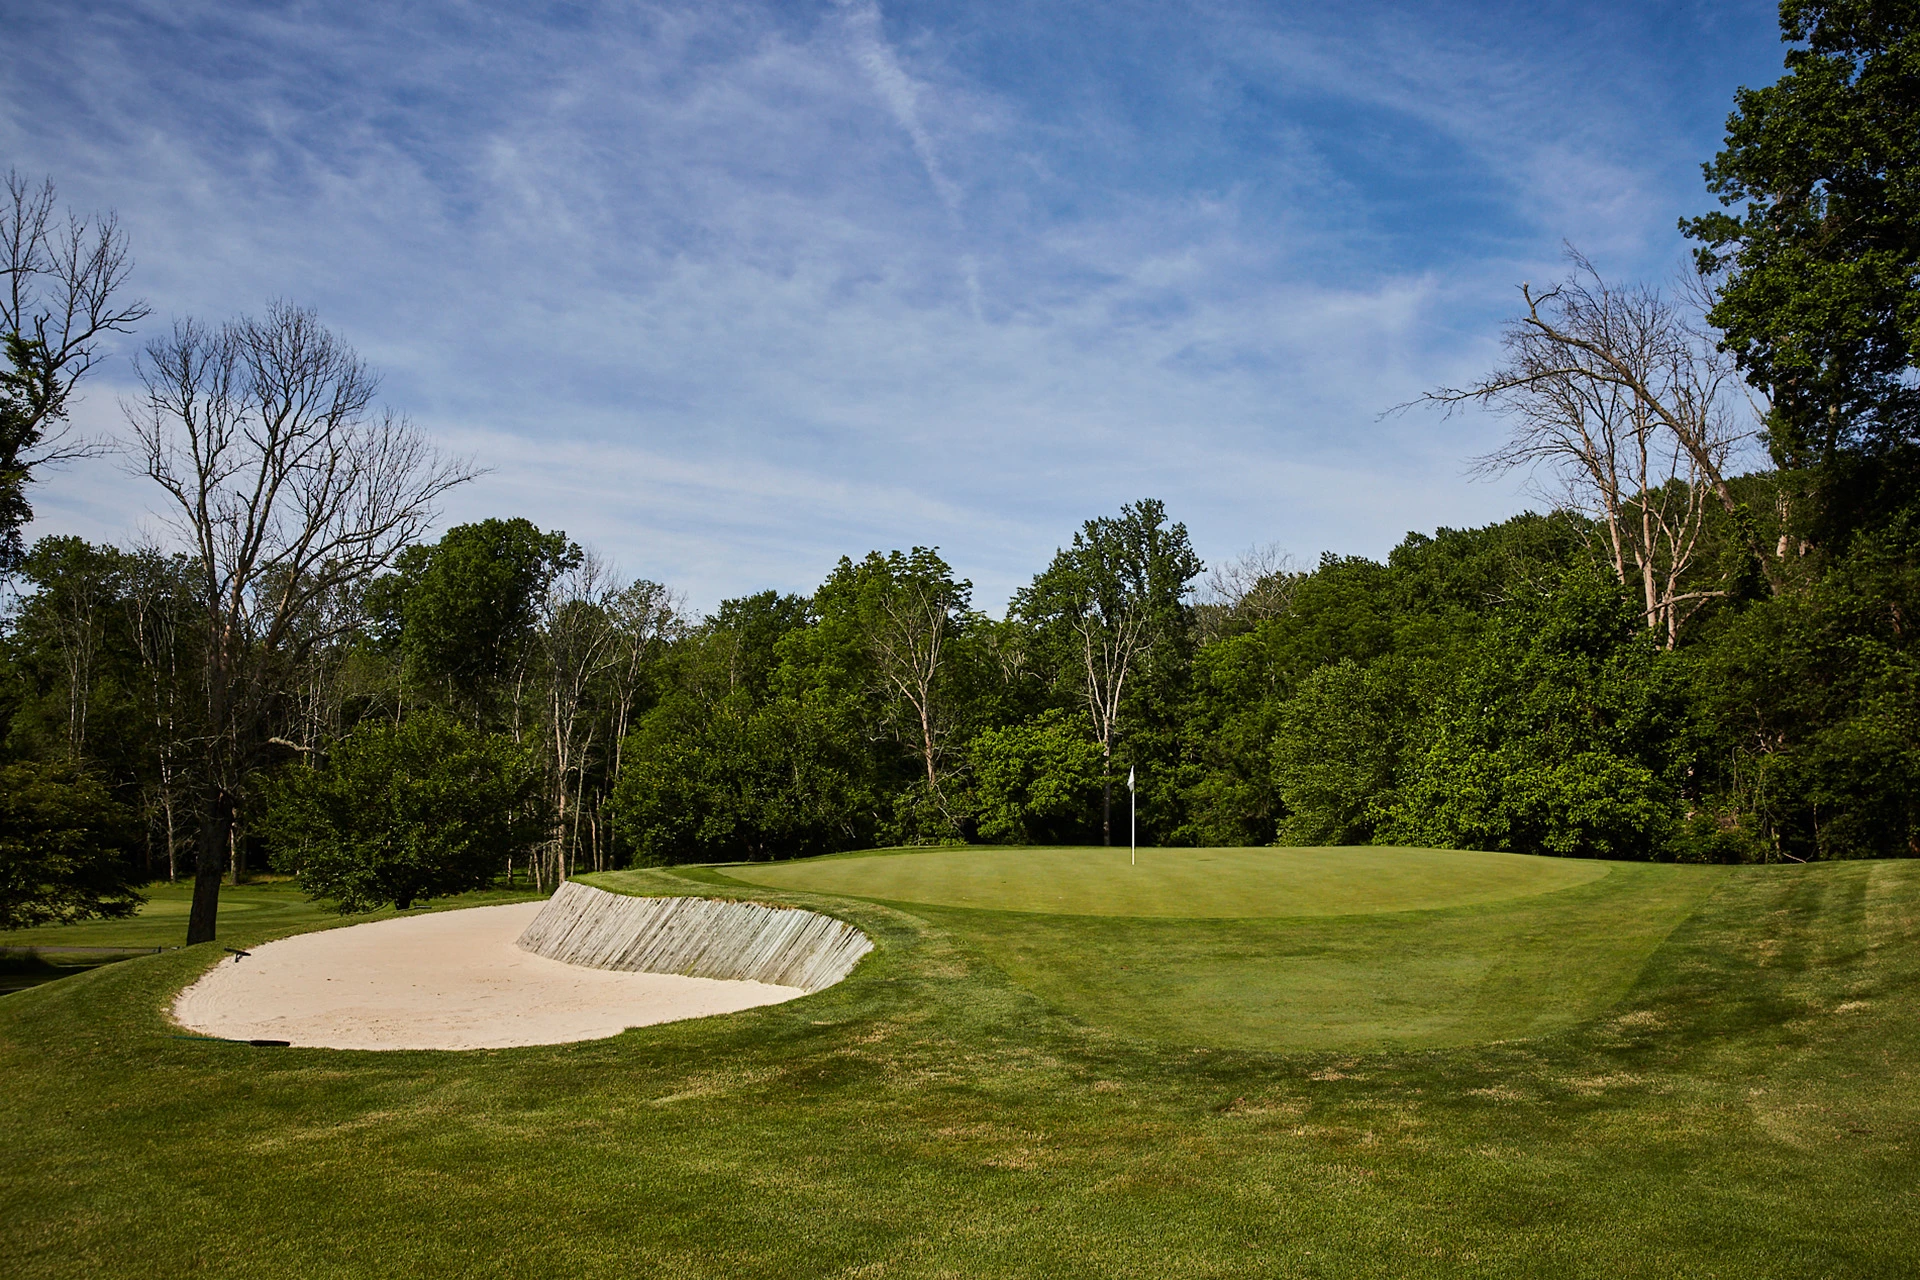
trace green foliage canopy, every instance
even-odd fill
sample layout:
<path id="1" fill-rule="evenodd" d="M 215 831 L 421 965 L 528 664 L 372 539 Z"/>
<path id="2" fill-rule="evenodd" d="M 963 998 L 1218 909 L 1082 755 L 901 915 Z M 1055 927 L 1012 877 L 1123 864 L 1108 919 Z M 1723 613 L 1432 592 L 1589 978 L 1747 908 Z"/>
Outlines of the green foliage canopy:
<path id="1" fill-rule="evenodd" d="M 340 740 L 319 765 L 297 763 L 282 769 L 270 785 L 265 828 L 275 846 L 278 865 L 294 873 L 311 897 L 333 900 L 342 912 L 363 911 L 390 904 L 404 910 L 420 900 L 482 887 L 498 874 L 509 854 L 537 825 L 524 817 L 533 798 L 535 775 L 523 752 L 504 736 L 481 734 L 433 710 L 413 713 L 398 725 L 367 721 Z"/>
<path id="2" fill-rule="evenodd" d="M 136 889 L 143 879 L 130 855 L 135 831 L 131 813 L 112 799 L 102 782 L 70 765 L 22 761 L 0 767 L 0 931 L 86 919 L 130 916 L 143 899 Z"/>
<path id="3" fill-rule="evenodd" d="M 1710 317 L 1753 381 L 1773 398 L 1771 426 L 1776 456 L 1784 465 L 1815 465 L 1853 448 L 1877 452 L 1920 440 L 1920 386 L 1911 375 L 1920 362 L 1920 90 L 1920 9 L 1910 0 L 1783 0 L 1779 13 L 1783 38 L 1797 45 L 1786 54 L 1787 74 L 1773 86 L 1738 91 L 1724 149 L 1705 168 L 1709 187 L 1730 210 L 1682 221 L 1683 230 L 1702 243 L 1696 257 L 1704 273 L 1728 272 Z"/>
<path id="4" fill-rule="evenodd" d="M 969 745 L 969 761 L 974 781 L 978 836 L 988 842 L 1019 844 L 1061 843 L 1086 837 L 1086 819 L 1101 785 L 1101 757 L 1098 744 L 1093 741 L 1083 716 L 1052 708 L 1027 722 L 982 730 Z"/>
<path id="5" fill-rule="evenodd" d="M 399 630 L 401 647 L 409 663 L 427 680 L 444 681 L 471 706 L 478 703 L 522 661 L 535 626 L 540 598 L 555 576 L 578 563 L 583 552 L 560 531 L 543 532 L 525 518 L 490 519 L 449 529 L 437 545 L 410 547 L 399 559 L 395 572 L 375 585 L 369 611 Z"/>
<path id="6" fill-rule="evenodd" d="M 44 440 L 48 426 L 66 416 L 65 393 L 44 342 L 15 333 L 0 334 L 0 350 L 4 350 L 5 364 L 0 366 L 0 570 L 11 571 L 19 567 L 25 551 L 21 534 L 34 515 L 25 490 L 31 478 L 31 453 Z"/>

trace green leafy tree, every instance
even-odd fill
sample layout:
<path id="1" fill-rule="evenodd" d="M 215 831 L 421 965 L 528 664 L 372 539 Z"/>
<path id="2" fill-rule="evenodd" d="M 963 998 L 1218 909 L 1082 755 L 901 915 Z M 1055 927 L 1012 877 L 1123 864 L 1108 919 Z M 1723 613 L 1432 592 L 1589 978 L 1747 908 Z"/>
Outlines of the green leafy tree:
<path id="1" fill-rule="evenodd" d="M 67 412 L 48 368 L 49 362 L 43 346 L 16 333 L 0 335 L 7 365 L 0 368 L 0 569 L 16 569 L 24 554 L 23 531 L 34 515 L 26 490 L 36 468 L 61 458 L 58 453 L 36 456 L 52 425 L 59 423 Z"/>
<path id="2" fill-rule="evenodd" d="M 483 887 L 502 869 L 509 854 L 541 825 L 516 821 L 536 795 L 537 775 L 522 751 L 502 735 L 483 735 L 430 709 L 410 716 L 396 726 L 380 720 L 364 723 L 338 742 L 318 765 L 295 764 L 282 769 L 269 785 L 265 829 L 279 867 L 295 873 L 303 889 L 316 899 L 334 899 L 342 912 L 366 911 L 389 903 L 404 911 L 420 900 Z"/>
<path id="3" fill-rule="evenodd" d="M 541 531 L 527 519 L 489 519 L 449 529 L 436 545 L 407 548 L 396 563 L 396 573 L 383 583 L 382 597 L 397 597 L 401 649 L 410 667 L 428 682 L 444 685 L 462 709 L 477 717 L 496 700 L 502 685 L 524 670 L 543 598 L 554 578 L 579 564 L 584 553 L 560 531 Z"/>
<path id="4" fill-rule="evenodd" d="M 1275 653 L 1276 641 L 1284 635 L 1284 624 L 1276 619 L 1261 619 L 1251 630 L 1227 634 L 1198 649 L 1193 666 L 1193 695 L 1182 730 L 1199 762 L 1200 776 L 1185 799 L 1187 822 L 1179 838 L 1199 846 L 1265 845 L 1273 841 L 1281 808 L 1266 752 L 1276 730 L 1281 688 L 1288 675 Z"/>
<path id="5" fill-rule="evenodd" d="M 792 632 L 782 646 L 782 689 L 846 702 L 846 714 L 870 720 L 874 736 L 890 739 L 917 762 L 917 794 L 902 799 L 905 812 L 901 838 L 913 838 L 927 828 L 950 836 L 963 828 L 963 813 L 950 782 L 951 740 L 956 721 L 954 651 L 972 625 L 969 582 L 958 580 L 935 548 L 917 547 L 908 552 L 870 553 L 858 562 L 844 556 L 815 594 L 811 608 L 814 626 Z"/>
<path id="6" fill-rule="evenodd" d="M 1271 750 L 1275 784 L 1286 813 L 1277 826 L 1278 842 L 1290 845 L 1343 845 L 1371 843 L 1396 801 L 1407 740 L 1418 715 L 1404 665 L 1387 660 L 1365 665 L 1344 659 L 1309 673 L 1293 697 L 1281 706 Z"/>
<path id="7" fill-rule="evenodd" d="M 45 758 L 61 758 L 73 763 L 91 760 L 103 752 L 122 758 L 129 727 L 129 690 L 134 666 L 123 603 L 130 558 L 112 546 L 97 546 L 75 536 L 40 538 L 20 563 L 20 576 L 31 589 L 19 606 L 10 635 L 18 672 L 30 684 L 29 703 L 15 718 L 12 735 L 15 747 Z"/>
<path id="8" fill-rule="evenodd" d="M 860 659 L 860 647 L 813 645 L 809 635 L 815 624 L 808 598 L 768 591 L 728 601 L 678 641 L 660 665 L 661 694 L 620 748 L 621 769 L 614 783 L 610 815 L 615 834 L 644 865 L 731 859 L 764 859 L 848 848 L 871 840 L 887 805 L 873 786 L 873 724 L 850 665 Z"/>
<path id="9" fill-rule="evenodd" d="M 1696 255 L 1702 272 L 1727 274 L 1710 316 L 1750 379 L 1771 397 L 1770 433 L 1777 460 L 1789 468 L 1833 464 L 1855 450 L 1877 456 L 1920 439 L 1920 383 L 1912 376 L 1920 360 L 1920 92 L 1920 10 L 1908 0 L 1783 0 L 1779 10 L 1787 74 L 1770 87 L 1739 90 L 1723 149 L 1705 169 L 1709 186 L 1727 209 L 1682 222 L 1685 232 L 1702 243 Z"/>
<path id="10" fill-rule="evenodd" d="M 1571 570 L 1558 590 L 1544 599 L 1519 601 L 1504 611 L 1414 730 L 1406 759 L 1404 780 L 1373 836 L 1378 842 L 1594 857 L 1645 858 L 1670 854 L 1678 816 L 1678 777 L 1684 770 L 1679 673 L 1642 622 L 1632 600 L 1606 570 L 1591 564 Z"/>
<path id="11" fill-rule="evenodd" d="M 1312 571 L 1266 582 L 1260 614 L 1228 625 L 1194 656 L 1192 690 L 1181 732 L 1199 775 L 1186 794 L 1187 818 L 1178 838 L 1198 844 L 1267 844 L 1278 838 L 1305 843 L 1367 839 L 1390 795 L 1373 795 L 1371 779 L 1384 777 L 1370 755 L 1390 739 L 1404 740 L 1420 717 L 1418 706 L 1397 695 L 1376 706 L 1374 685 L 1391 673 L 1394 687 L 1427 679 L 1426 670 L 1452 671 L 1471 659 L 1492 617 L 1514 601 L 1549 594 L 1573 562 L 1585 557 L 1594 528 L 1577 513 L 1525 514 L 1490 527 L 1408 535 L 1383 564 L 1360 557 L 1324 556 Z M 1332 682 L 1308 697 L 1307 683 L 1322 679 Z M 1328 693 L 1342 681 L 1353 682 L 1339 698 Z M 1322 739 L 1353 747 L 1322 751 Z"/>
<path id="12" fill-rule="evenodd" d="M 1920 522 L 1907 516 L 1860 535 L 1822 577 L 1803 592 L 1762 601 L 1726 618 L 1690 657 L 1695 728 L 1704 740 L 1699 754 L 1709 813 L 1720 829 L 1714 843 L 1771 860 L 1899 856 L 1920 853 L 1920 654 L 1913 628 L 1920 609 Z"/>
<path id="13" fill-rule="evenodd" d="M 872 842 L 882 816 L 883 801 L 870 782 L 861 725 L 826 700 L 782 696 L 756 708 L 741 690 L 712 705 L 683 694 L 664 701 L 645 717 L 624 748 L 624 767 L 613 792 L 612 822 L 643 865 L 785 858 L 852 848 Z"/>
<path id="14" fill-rule="evenodd" d="M 781 665 L 780 643 L 791 634 L 812 625 L 811 601 L 804 597 L 770 590 L 722 602 L 714 616 L 701 628 L 695 648 L 698 670 L 688 673 L 711 700 L 739 691 L 756 705 L 768 698 L 775 673 Z"/>
<path id="15" fill-rule="evenodd" d="M 113 800 L 102 782 L 69 764 L 46 764 L 24 761 L 0 767 L 0 931 L 91 918 L 129 917 L 143 899 L 136 889 L 142 879 L 130 855 L 135 826 L 131 812 Z"/>
<path id="16" fill-rule="evenodd" d="M 200 668 L 194 623 L 199 604 L 194 598 L 194 570 L 184 557 L 143 548 L 126 560 L 122 601 L 126 621 L 128 649 L 138 664 L 136 707 L 140 732 L 123 736 L 146 745 L 136 777 L 148 820 L 149 846 L 158 841 L 169 882 L 177 877 L 182 825 L 190 798 L 192 766 L 200 731 L 195 680 Z"/>
<path id="17" fill-rule="evenodd" d="M 978 836 L 989 842 L 1020 844 L 1054 843 L 1081 838 L 1091 827 L 1092 805 L 1101 785 L 1102 755 L 1083 716 L 1050 708 L 1030 722 L 982 730 L 967 746 L 973 780 Z"/>
<path id="18" fill-rule="evenodd" d="M 1185 524 L 1167 522 L 1164 504 L 1154 498 L 1123 506 L 1120 515 L 1087 521 L 1068 547 L 1057 552 L 1051 565 L 1016 595 L 1012 611 L 1033 630 L 1056 689 L 1085 707 L 1102 753 L 1102 839 L 1112 842 L 1112 801 L 1116 753 L 1129 733 L 1168 726 L 1154 722 L 1171 718 L 1191 661 L 1193 617 L 1187 598 L 1204 565 L 1192 549 Z M 1161 785 L 1155 770 L 1149 770 L 1148 787 Z M 1149 812 L 1164 811 L 1171 803 L 1149 805 Z"/>

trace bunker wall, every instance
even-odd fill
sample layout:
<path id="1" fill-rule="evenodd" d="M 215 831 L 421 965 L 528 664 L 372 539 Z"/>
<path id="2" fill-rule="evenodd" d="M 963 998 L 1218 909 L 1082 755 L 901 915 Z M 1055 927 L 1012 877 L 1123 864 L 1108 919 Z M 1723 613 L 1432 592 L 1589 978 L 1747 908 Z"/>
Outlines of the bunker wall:
<path id="1" fill-rule="evenodd" d="M 556 960 L 598 969 L 755 981 L 816 991 L 841 981 L 874 946 L 864 933 L 839 919 L 806 910 L 692 897 L 636 897 L 611 893 L 575 882 L 563 883 L 516 942 L 521 949 Z"/>

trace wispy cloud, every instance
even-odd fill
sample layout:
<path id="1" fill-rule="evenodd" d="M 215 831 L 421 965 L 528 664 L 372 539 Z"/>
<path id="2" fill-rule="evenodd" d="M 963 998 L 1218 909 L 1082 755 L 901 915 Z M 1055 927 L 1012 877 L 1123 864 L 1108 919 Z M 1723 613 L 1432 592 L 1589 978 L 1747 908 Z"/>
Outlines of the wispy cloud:
<path id="1" fill-rule="evenodd" d="M 1713 62 L 1625 27 L 1611 34 L 1481 9 L 1352 8 L 1277 15 L 1267 7 L 964 4 L 880 10 L 871 0 L 795 5 L 659 3 L 552 13 L 499 2 L 270 10 L 206 0 L 67 5 L 27 0 L 19 21 L 47 38 L 0 49 L 0 145 L 20 167 L 52 173 L 81 207 L 117 206 L 134 239 L 140 289 L 166 314 L 232 315 L 280 295 L 313 305 L 387 374 L 387 397 L 496 471 L 450 503 L 448 519 L 519 513 L 595 542 L 632 572 L 676 582 L 703 604 L 766 585 L 806 590 L 841 552 L 938 542 L 992 604 L 1035 570 L 1080 520 L 1149 493 L 1166 498 L 1210 555 L 1277 538 L 1296 549 L 1383 552 L 1408 529 L 1495 519 L 1524 501 L 1519 486 L 1468 485 L 1460 463 L 1490 444 L 1485 421 L 1376 420 L 1379 410 L 1485 365 L 1516 280 L 1556 269 L 1560 239 L 1576 238 L 1621 274 L 1662 274 L 1732 83 L 1760 79 L 1723 39 Z M 112 537 L 140 522 L 140 487 L 97 465 L 49 479 L 38 498 L 44 526 Z M 108 427 L 121 368 L 105 370 L 81 410 Z M 1562 74 L 1564 48 L 1577 37 L 1594 72 Z M 1755 48 L 1772 58 L 1771 27 L 1757 6 Z"/>
<path id="2" fill-rule="evenodd" d="M 958 219 L 962 197 L 960 189 L 945 173 L 931 138 L 920 117 L 919 104 L 922 88 L 904 72 L 884 35 L 881 9 L 873 0 L 835 0 L 845 12 L 854 57 L 897 122 L 909 137 L 929 180 L 948 210 Z"/>
<path id="3" fill-rule="evenodd" d="M 919 110 L 923 87 L 906 74 L 885 37 L 881 10 L 876 0 L 834 0 L 844 9 L 851 40 L 852 54 L 901 128 L 906 132 L 929 181 L 947 211 L 957 234 L 965 231 L 961 189 L 947 174 Z M 962 252 L 958 259 L 975 319 L 980 316 L 981 297 L 978 260 L 970 253 Z"/>

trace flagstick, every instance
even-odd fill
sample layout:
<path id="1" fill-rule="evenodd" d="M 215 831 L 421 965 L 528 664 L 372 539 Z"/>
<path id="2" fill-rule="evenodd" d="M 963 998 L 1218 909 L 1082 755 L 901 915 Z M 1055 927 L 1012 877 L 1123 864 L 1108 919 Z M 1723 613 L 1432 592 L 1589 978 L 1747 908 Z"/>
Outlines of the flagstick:
<path id="1" fill-rule="evenodd" d="M 1133 786 L 1133 776 L 1130 768 L 1129 786 L 1130 798 L 1130 866 L 1137 865 L 1137 794 Z"/>

